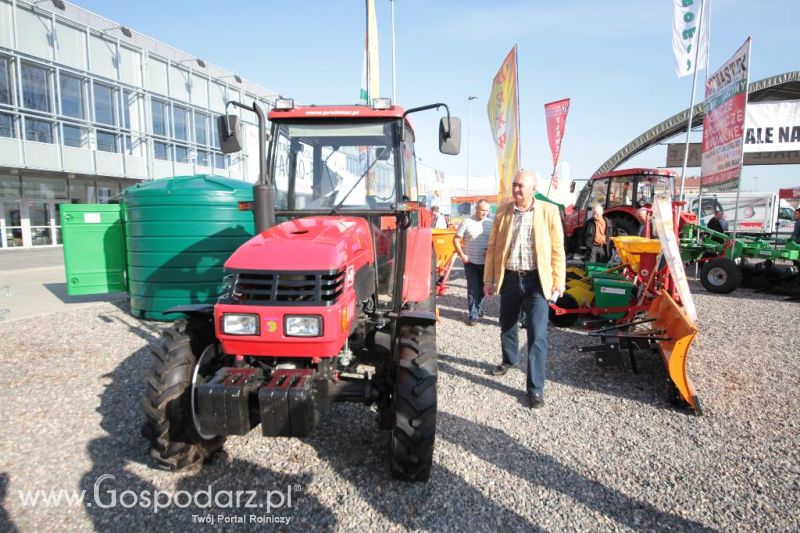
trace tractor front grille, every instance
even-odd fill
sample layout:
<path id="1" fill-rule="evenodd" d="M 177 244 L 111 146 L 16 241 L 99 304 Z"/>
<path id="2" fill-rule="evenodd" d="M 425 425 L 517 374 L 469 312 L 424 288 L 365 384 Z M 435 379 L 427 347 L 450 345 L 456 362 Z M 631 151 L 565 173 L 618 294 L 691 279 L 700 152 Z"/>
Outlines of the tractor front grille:
<path id="1" fill-rule="evenodd" d="M 232 271 L 226 278 L 225 291 L 220 299 L 221 303 L 248 305 L 322 306 L 332 305 L 343 292 L 344 284 L 344 271 Z"/>

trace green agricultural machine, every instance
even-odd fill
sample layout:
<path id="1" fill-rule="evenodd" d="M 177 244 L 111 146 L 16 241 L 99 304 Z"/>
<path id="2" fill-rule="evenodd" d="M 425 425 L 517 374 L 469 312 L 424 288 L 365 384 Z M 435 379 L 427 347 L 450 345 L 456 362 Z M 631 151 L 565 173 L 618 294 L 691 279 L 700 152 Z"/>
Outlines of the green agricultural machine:
<path id="1" fill-rule="evenodd" d="M 795 297 L 800 296 L 800 245 L 790 240 L 743 237 L 734 239 L 727 235 L 696 224 L 685 224 L 681 231 L 680 247 L 684 262 L 701 264 L 700 281 L 709 292 L 724 294 L 734 292 L 739 286 L 784 294 Z"/>

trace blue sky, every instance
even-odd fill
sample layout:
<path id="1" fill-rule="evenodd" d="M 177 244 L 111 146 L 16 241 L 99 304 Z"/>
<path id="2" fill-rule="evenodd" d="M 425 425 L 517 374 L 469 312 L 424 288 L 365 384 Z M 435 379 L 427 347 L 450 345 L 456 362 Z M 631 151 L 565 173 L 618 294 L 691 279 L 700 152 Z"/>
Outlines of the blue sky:
<path id="1" fill-rule="evenodd" d="M 496 162 L 486 109 L 492 79 L 510 47 L 518 45 L 522 166 L 548 174 L 552 163 L 546 137 L 543 104 L 569 96 L 572 100 L 560 157 L 570 164 L 573 177 L 587 177 L 611 155 L 645 130 L 689 106 L 691 77 L 676 78 L 671 45 L 672 0 L 630 0 L 623 2 L 588 0 L 550 1 L 396 0 L 397 64 L 397 103 L 405 107 L 445 101 L 463 122 L 461 156 L 439 155 L 436 137 L 438 115 L 434 111 L 414 116 L 418 156 L 425 162 L 454 175 L 465 175 L 467 164 L 468 95 L 479 95 L 472 108 L 471 176 L 494 175 Z M 290 2 L 226 0 L 109 2 L 105 0 L 78 0 L 76 4 L 305 103 L 355 103 L 360 88 L 365 20 L 363 0 L 294 0 Z M 710 61 L 713 72 L 751 35 L 753 39 L 750 81 L 800 69 L 800 43 L 797 38 L 800 3 L 796 0 L 712 0 Z M 800 185 L 800 170 L 797 166 L 745 167 L 743 190 L 763 189 Z M 381 93 L 391 97 L 391 5 L 389 0 L 376 0 L 381 52 Z M 666 149 L 655 148 L 631 161 L 629 166 L 663 166 Z"/>

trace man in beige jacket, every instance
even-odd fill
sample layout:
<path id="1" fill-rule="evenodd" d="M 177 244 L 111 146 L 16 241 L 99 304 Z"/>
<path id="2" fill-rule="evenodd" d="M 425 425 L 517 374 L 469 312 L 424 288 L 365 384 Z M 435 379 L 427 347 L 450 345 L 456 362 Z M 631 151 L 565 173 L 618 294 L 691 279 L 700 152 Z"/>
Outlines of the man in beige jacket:
<path id="1" fill-rule="evenodd" d="M 539 408 L 544 406 L 544 388 L 547 351 L 547 333 L 549 309 L 548 301 L 554 301 L 565 291 L 565 273 L 566 267 L 562 225 L 557 207 L 549 203 L 535 200 L 536 177 L 532 172 L 520 170 L 514 178 L 512 185 L 512 202 L 498 209 L 489 239 L 484 270 L 484 292 L 487 297 L 500 293 L 500 314 L 502 363 L 490 371 L 491 375 L 502 376 L 520 360 L 518 331 L 519 312 L 524 311 L 528 341 L 527 395 L 531 408 Z"/>

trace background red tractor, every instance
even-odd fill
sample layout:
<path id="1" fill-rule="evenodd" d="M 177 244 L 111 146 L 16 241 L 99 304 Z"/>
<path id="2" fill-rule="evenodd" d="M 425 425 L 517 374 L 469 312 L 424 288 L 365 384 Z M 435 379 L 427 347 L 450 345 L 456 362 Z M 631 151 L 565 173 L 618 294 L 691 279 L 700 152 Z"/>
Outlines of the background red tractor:
<path id="1" fill-rule="evenodd" d="M 430 476 L 436 427 L 437 373 L 435 298 L 436 280 L 429 212 L 418 202 L 414 135 L 407 114 L 446 105 L 435 104 L 405 111 L 380 98 L 371 106 L 294 106 L 293 100 L 280 100 L 269 116 L 271 127 L 268 158 L 261 157 L 261 178 L 254 188 L 254 209 L 257 235 L 234 252 L 225 264 L 226 288 L 216 305 L 181 306 L 172 310 L 189 316 L 165 331 L 157 347 L 143 402 L 145 418 L 143 433 L 151 445 L 151 454 L 161 467 L 177 470 L 199 465 L 222 446 L 227 435 L 245 435 L 259 423 L 264 436 L 304 437 L 314 429 L 322 409 L 332 402 L 351 401 L 377 405 L 379 426 L 391 430 L 390 462 L 394 477 L 422 481 Z M 460 143 L 460 120 L 448 116 L 440 122 L 440 151 L 457 155 Z M 234 152 L 242 146 L 237 117 L 226 116 L 220 118 L 223 151 Z M 259 115 L 261 146 L 266 144 L 265 118 L 256 104 L 251 108 L 232 102 Z"/>
<path id="2" fill-rule="evenodd" d="M 592 217 L 591 211 L 594 205 L 599 204 L 604 207 L 604 215 L 612 222 L 615 235 L 638 235 L 642 222 L 637 212 L 640 207 L 650 207 L 657 194 L 666 194 L 670 197 L 674 196 L 674 181 L 676 174 L 672 171 L 661 169 L 651 169 L 636 168 L 624 170 L 619 170 L 597 175 L 590 178 L 580 193 L 572 210 L 567 212 L 565 219 L 565 244 L 568 254 L 581 253 L 585 240 L 585 230 L 588 222 Z"/>

